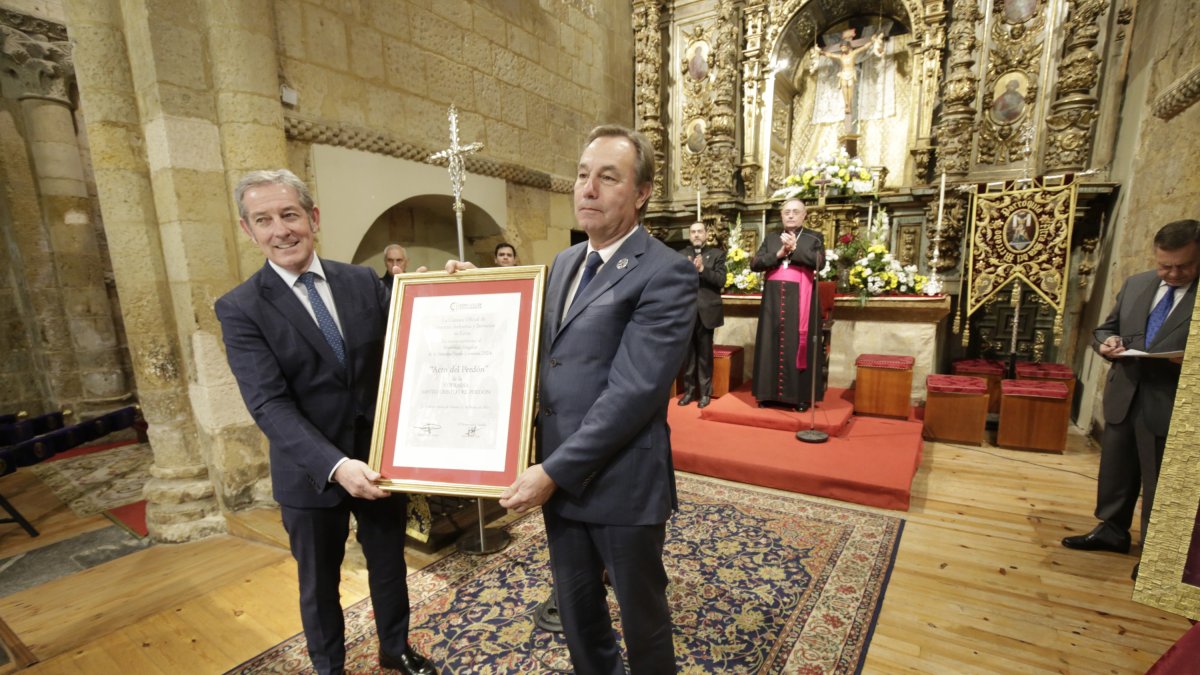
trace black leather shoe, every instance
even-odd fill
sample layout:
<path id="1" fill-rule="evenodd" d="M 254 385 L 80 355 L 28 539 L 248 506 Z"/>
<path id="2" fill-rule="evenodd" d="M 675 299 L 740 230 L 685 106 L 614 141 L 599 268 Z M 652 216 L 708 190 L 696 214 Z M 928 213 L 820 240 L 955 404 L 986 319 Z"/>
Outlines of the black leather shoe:
<path id="1" fill-rule="evenodd" d="M 1136 581 L 1138 577 L 1140 562 L 1134 565 L 1136 566 L 1132 569 L 1131 576 L 1131 580 Z"/>
<path id="2" fill-rule="evenodd" d="M 537 606 L 534 617 L 535 625 L 549 632 L 563 632 L 563 628 L 558 608 L 556 592 L 552 590 L 548 598 Z"/>
<path id="3" fill-rule="evenodd" d="M 414 651 L 410 646 L 406 646 L 404 652 L 397 657 L 380 650 L 379 655 L 380 668 L 395 670 L 408 675 L 438 675 L 438 670 L 427 658 Z"/>
<path id="4" fill-rule="evenodd" d="M 1093 551 L 1110 551 L 1124 554 L 1129 552 L 1131 542 L 1128 533 L 1121 537 L 1114 537 L 1106 531 L 1103 526 L 1099 526 L 1085 535 L 1066 537 L 1062 539 L 1062 545 L 1071 549 Z"/>
<path id="5" fill-rule="evenodd" d="M 699 399 L 698 404 L 698 408 L 704 408 L 710 404 L 711 398 L 707 396 L 704 396 Z"/>
<path id="6" fill-rule="evenodd" d="M 802 402 L 795 407 L 798 412 L 804 412 L 808 410 L 811 406 L 811 404 L 807 402 Z"/>
<path id="7" fill-rule="evenodd" d="M 695 400 L 695 399 L 691 393 L 685 393 L 682 398 L 678 402 L 678 406 L 685 406 L 689 404 Z"/>

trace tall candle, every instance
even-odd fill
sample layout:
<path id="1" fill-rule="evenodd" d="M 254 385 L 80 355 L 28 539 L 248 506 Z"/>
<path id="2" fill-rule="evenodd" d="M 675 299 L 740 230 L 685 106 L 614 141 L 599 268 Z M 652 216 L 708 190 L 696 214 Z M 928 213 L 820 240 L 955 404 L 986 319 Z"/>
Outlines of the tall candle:
<path id="1" fill-rule="evenodd" d="M 874 202 L 869 202 L 869 208 L 867 221 L 867 225 L 868 229 L 874 228 L 873 217 L 873 210 Z"/>
<path id="2" fill-rule="evenodd" d="M 765 234 L 767 218 L 767 210 L 764 209 L 759 230 L 759 243 L 765 241 Z"/>
<path id="3" fill-rule="evenodd" d="M 946 177 L 946 173 L 943 172 L 940 183 L 939 202 L 938 209 L 937 230 L 939 237 L 943 220 Z"/>
<path id="4" fill-rule="evenodd" d="M 696 191 L 696 222 L 702 222 L 701 199 L 701 188 L 698 187 Z"/>

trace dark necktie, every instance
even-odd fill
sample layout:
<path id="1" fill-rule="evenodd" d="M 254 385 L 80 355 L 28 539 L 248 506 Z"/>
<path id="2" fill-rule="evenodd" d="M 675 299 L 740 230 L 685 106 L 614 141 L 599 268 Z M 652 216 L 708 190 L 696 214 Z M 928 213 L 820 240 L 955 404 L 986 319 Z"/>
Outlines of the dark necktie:
<path id="1" fill-rule="evenodd" d="M 316 275 L 310 271 L 302 274 L 299 278 L 306 288 L 309 300 L 321 331 L 341 365 L 345 366 L 345 351 L 342 337 L 332 316 L 317 290 L 315 284 Z"/>
<path id="2" fill-rule="evenodd" d="M 1173 295 L 1175 287 L 1168 285 L 1167 290 L 1160 301 L 1153 309 L 1149 315 L 1145 333 L 1145 340 L 1147 347 L 1151 343 L 1168 316 L 1173 306 Z"/>
<path id="3" fill-rule="evenodd" d="M 603 262 L 598 252 L 594 251 L 589 254 L 586 261 L 584 271 L 572 300 L 572 303 L 581 296 L 584 290 L 594 277 L 599 267 Z"/>

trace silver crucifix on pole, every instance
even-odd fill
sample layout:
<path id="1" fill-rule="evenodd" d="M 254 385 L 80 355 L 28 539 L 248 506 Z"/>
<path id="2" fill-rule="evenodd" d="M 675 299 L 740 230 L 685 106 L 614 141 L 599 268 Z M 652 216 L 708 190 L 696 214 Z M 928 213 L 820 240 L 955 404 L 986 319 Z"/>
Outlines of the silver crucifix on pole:
<path id="1" fill-rule="evenodd" d="M 448 167 L 454 199 L 453 207 L 456 214 L 459 260 L 465 260 L 465 254 L 463 224 L 463 216 L 464 206 L 461 198 L 465 181 L 465 166 L 464 157 L 482 149 L 483 143 L 475 142 L 465 145 L 459 145 L 458 124 L 458 115 L 455 106 L 451 104 L 448 115 L 450 126 L 451 144 L 449 148 L 432 154 L 429 159 L 435 161 L 444 159 L 448 161 Z"/>

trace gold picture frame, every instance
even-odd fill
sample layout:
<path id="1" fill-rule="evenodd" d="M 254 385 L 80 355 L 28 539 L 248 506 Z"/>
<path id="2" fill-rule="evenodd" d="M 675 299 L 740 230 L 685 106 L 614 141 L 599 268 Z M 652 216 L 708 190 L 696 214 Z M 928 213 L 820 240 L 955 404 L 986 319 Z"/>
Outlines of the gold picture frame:
<path id="1" fill-rule="evenodd" d="M 1200 537 L 1195 535 L 1197 514 L 1200 507 L 1200 481 L 1196 466 L 1200 466 L 1200 444 L 1193 442 L 1200 430 L 1200 407 L 1194 394 L 1200 383 L 1200 361 L 1189 357 L 1184 362 L 1158 482 L 1148 531 L 1133 595 L 1135 601 L 1195 620 L 1200 620 L 1200 580 L 1184 582 L 1184 571 L 1190 551 L 1195 561 L 1200 545 Z M 1196 327 L 1200 315 L 1193 314 L 1186 353 L 1195 355 L 1200 349 L 1200 330 Z"/>
<path id="2" fill-rule="evenodd" d="M 390 312 L 369 463 L 382 477 L 376 482 L 383 490 L 469 497 L 497 497 L 531 464 L 539 339 L 546 266 L 534 265 L 462 271 L 396 275 Z"/>

